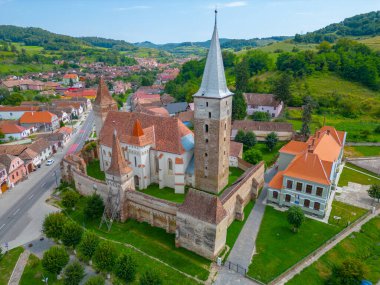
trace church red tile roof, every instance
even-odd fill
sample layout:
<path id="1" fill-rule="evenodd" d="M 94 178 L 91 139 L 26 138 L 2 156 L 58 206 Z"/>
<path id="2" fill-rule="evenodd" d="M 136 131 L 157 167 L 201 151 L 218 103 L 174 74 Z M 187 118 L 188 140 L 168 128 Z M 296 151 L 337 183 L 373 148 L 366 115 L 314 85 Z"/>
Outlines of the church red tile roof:
<path id="1" fill-rule="evenodd" d="M 133 136 L 135 136 L 139 137 L 144 135 L 144 133 L 140 122 L 139 119 L 136 119 L 133 130 Z"/>
<path id="2" fill-rule="evenodd" d="M 116 129 L 120 142 L 130 144 L 143 146 L 142 145 L 152 144 L 154 149 L 161 151 L 178 154 L 181 154 L 185 152 L 181 142 L 182 137 L 192 133 L 179 119 L 172 117 L 166 117 L 154 116 L 142 113 L 128 112 L 120 112 L 113 111 L 109 112 L 99 136 L 101 144 L 111 147 L 112 143 L 112 133 L 114 129 Z M 139 120 L 144 134 L 138 137 L 133 135 L 136 120 Z"/>
<path id="3" fill-rule="evenodd" d="M 120 145 L 119 140 L 117 136 L 116 131 L 114 131 L 113 138 L 112 150 L 111 163 L 110 167 L 106 170 L 107 173 L 112 175 L 119 176 L 131 172 L 132 170 L 128 165 L 128 164 L 125 159 L 122 151 Z"/>
<path id="4" fill-rule="evenodd" d="M 97 94 L 94 103 L 98 105 L 105 105 L 112 104 L 116 104 L 116 103 L 110 94 L 107 86 L 103 78 L 101 77 L 99 81 L 98 89 L 97 90 Z"/>

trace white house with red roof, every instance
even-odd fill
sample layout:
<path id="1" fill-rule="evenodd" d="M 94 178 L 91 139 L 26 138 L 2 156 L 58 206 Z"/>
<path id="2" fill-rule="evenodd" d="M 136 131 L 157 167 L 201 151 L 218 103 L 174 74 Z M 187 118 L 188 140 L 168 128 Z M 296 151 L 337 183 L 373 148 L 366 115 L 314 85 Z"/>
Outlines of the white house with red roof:
<path id="1" fill-rule="evenodd" d="M 0 127 L 0 131 L 5 135 L 4 139 L 7 140 L 19 140 L 28 137 L 30 134 L 30 130 L 16 124 L 14 124 L 8 123 L 10 124 L 2 124 Z"/>
<path id="2" fill-rule="evenodd" d="M 344 146 L 346 138 L 346 132 L 338 131 L 334 128 L 329 126 L 324 126 L 309 138 L 307 142 L 291 141 L 280 149 L 280 155 L 278 161 L 278 172 L 269 183 L 268 188 L 268 201 L 275 203 L 281 206 L 287 206 L 298 205 L 307 213 L 322 217 L 326 214 L 329 199 L 336 183 L 337 174 L 343 156 Z"/>

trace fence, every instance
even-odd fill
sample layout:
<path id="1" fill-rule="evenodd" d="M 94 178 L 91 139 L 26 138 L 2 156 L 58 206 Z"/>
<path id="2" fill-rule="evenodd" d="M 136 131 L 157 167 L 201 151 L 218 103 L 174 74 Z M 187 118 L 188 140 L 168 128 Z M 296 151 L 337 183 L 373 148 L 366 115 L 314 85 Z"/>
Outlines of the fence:
<path id="1" fill-rule="evenodd" d="M 245 276 L 246 276 L 247 270 L 247 269 L 243 267 L 238 264 L 233 263 L 229 261 L 226 261 L 224 265 L 226 267 L 230 270 L 232 270 Z"/>

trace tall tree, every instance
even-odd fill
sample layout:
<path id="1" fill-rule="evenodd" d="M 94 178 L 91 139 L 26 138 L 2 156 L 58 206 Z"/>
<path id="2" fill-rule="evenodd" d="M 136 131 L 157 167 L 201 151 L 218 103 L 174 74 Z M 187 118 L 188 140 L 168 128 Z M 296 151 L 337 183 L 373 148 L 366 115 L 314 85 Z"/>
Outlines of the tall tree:
<path id="1" fill-rule="evenodd" d="M 116 260 L 118 254 L 114 244 L 108 241 L 103 241 L 97 247 L 93 257 L 94 264 L 96 269 L 102 272 L 107 273 L 111 272 L 112 271 L 115 264 Z"/>
<path id="2" fill-rule="evenodd" d="M 332 273 L 331 277 L 327 280 L 326 285 L 355 285 L 360 284 L 364 277 L 366 272 L 366 269 L 362 261 L 357 259 L 349 258 L 344 260 L 342 264 L 334 267 Z"/>
<path id="3" fill-rule="evenodd" d="M 234 141 L 242 143 L 244 143 L 245 134 L 243 130 L 239 129 L 235 137 Z"/>
<path id="4" fill-rule="evenodd" d="M 311 132 L 310 130 L 310 126 L 312 119 L 312 113 L 315 106 L 315 103 L 311 96 L 306 96 L 304 99 L 303 111 L 302 116 L 302 121 L 301 134 L 307 137 L 309 136 Z"/>
<path id="5" fill-rule="evenodd" d="M 70 247 L 74 247 L 74 248 L 78 245 L 81 240 L 83 234 L 83 230 L 82 227 L 75 222 L 68 220 L 64 225 L 62 230 L 62 234 L 61 238 L 64 245 Z"/>
<path id="6" fill-rule="evenodd" d="M 257 142 L 256 135 L 251 131 L 249 131 L 246 133 L 245 134 L 243 142 L 244 146 L 248 149 L 253 147 Z"/>
<path id="7" fill-rule="evenodd" d="M 287 219 L 289 223 L 292 227 L 293 232 L 297 232 L 300 227 L 304 221 L 305 220 L 305 216 L 301 208 L 296 206 L 292 206 L 288 209 L 287 214 Z"/>
<path id="8" fill-rule="evenodd" d="M 368 191 L 368 194 L 371 198 L 376 199 L 377 199 L 377 202 L 380 202 L 380 184 L 373 184 Z"/>
<path id="9" fill-rule="evenodd" d="M 53 246 L 48 250 L 44 252 L 42 262 L 42 267 L 47 271 L 53 274 L 54 274 L 58 275 L 66 264 L 69 262 L 69 256 L 64 247 L 60 246 Z"/>
<path id="10" fill-rule="evenodd" d="M 278 137 L 276 133 L 274 132 L 269 133 L 266 137 L 266 138 L 265 142 L 270 152 L 273 150 L 276 145 L 278 141 Z"/>
<path id="11" fill-rule="evenodd" d="M 245 59 L 244 58 L 241 62 L 236 65 L 235 70 L 235 85 L 236 91 L 245 92 L 247 91 L 249 78 L 249 68 L 248 61 Z"/>
<path id="12" fill-rule="evenodd" d="M 91 260 L 100 241 L 99 237 L 94 233 L 87 230 L 84 234 L 80 243 L 78 246 L 78 250 L 79 254 L 83 259 L 87 260 Z"/>
<path id="13" fill-rule="evenodd" d="M 241 92 L 237 92 L 233 97 L 232 102 L 232 119 L 235 120 L 242 120 L 246 117 L 246 113 L 247 105 L 242 93 Z"/>
<path id="14" fill-rule="evenodd" d="M 62 213 L 51 213 L 45 217 L 42 228 L 43 228 L 43 231 L 48 238 L 59 239 L 60 239 L 62 235 L 63 227 L 67 219 Z"/>
<path id="15" fill-rule="evenodd" d="M 290 102 L 292 98 L 291 97 L 291 93 L 290 88 L 292 81 L 292 77 L 287 72 L 283 72 L 274 82 L 272 92 L 275 96 L 275 97 L 278 101 L 282 101 L 286 104 Z"/>

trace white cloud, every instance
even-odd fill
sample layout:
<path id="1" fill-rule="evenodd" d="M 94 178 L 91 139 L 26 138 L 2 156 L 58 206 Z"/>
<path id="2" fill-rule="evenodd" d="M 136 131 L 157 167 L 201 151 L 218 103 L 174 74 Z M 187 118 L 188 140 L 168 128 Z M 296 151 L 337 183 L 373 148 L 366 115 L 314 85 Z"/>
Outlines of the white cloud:
<path id="1" fill-rule="evenodd" d="M 231 2 L 225 3 L 221 6 L 226 7 L 239 7 L 246 6 L 248 5 L 247 1 L 233 1 L 235 2 Z"/>
<path id="2" fill-rule="evenodd" d="M 136 6 L 124 7 L 122 7 L 116 8 L 116 11 L 120 11 L 135 10 L 140 10 L 153 8 L 151 6 L 139 5 Z"/>

